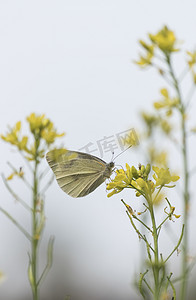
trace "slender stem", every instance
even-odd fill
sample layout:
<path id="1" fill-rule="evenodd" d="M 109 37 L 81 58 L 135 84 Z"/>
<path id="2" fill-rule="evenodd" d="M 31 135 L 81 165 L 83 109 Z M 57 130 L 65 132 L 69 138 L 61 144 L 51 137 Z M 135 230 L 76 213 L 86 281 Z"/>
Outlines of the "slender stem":
<path id="1" fill-rule="evenodd" d="M 157 228 L 158 235 L 159 235 L 161 227 L 167 220 L 168 219 L 169 219 L 171 215 L 168 215 L 160 224 Z"/>
<path id="2" fill-rule="evenodd" d="M 121 201 L 125 206 L 127 209 L 129 213 L 132 217 L 133 218 L 135 219 L 143 225 L 146 229 L 152 233 L 152 230 L 141 220 L 134 214 L 131 213 L 131 209 L 132 210 L 130 206 L 125 203 L 123 199 L 121 199 Z"/>
<path id="3" fill-rule="evenodd" d="M 184 226 L 183 224 L 181 234 L 179 240 L 177 244 L 173 250 L 165 260 L 164 263 L 165 264 L 173 254 L 178 248 L 182 240 L 184 232 Z"/>
<path id="4" fill-rule="evenodd" d="M 33 296 L 33 300 L 38 300 L 38 294 L 37 275 L 37 263 L 38 265 L 37 256 L 38 246 L 39 242 L 39 238 L 36 234 L 37 230 L 37 223 L 38 223 L 37 218 L 37 214 L 38 194 L 38 181 L 37 176 L 38 162 L 39 164 L 37 157 L 38 157 L 38 153 L 39 141 L 35 139 L 35 145 L 36 149 L 35 158 L 35 163 L 33 175 L 33 201 L 32 205 L 33 209 L 32 214 L 32 238 L 33 236 L 32 245 L 32 269 L 33 283 L 32 290 Z"/>
<path id="5" fill-rule="evenodd" d="M 52 237 L 54 236 L 50 237 L 48 245 L 47 254 L 47 263 L 37 283 L 38 287 L 39 286 L 49 271 L 52 265 L 53 255 L 53 249 L 54 241 L 54 237 Z"/>
<path id="6" fill-rule="evenodd" d="M 190 102 L 195 91 L 195 84 L 193 84 L 186 98 L 186 109 L 188 109 L 189 108 L 190 110 Z"/>
<path id="7" fill-rule="evenodd" d="M 29 162 L 25 157 L 22 151 L 19 151 L 19 153 L 22 157 L 30 171 L 33 173 L 33 170 Z"/>
<path id="8" fill-rule="evenodd" d="M 173 296 L 172 299 L 175 300 L 176 300 L 176 292 L 173 284 L 170 279 L 172 275 L 172 274 L 171 272 L 170 276 L 167 277 L 168 281 L 170 284 L 173 292 Z"/>
<path id="9" fill-rule="evenodd" d="M 132 225 L 139 237 L 140 238 L 145 241 L 148 247 L 154 252 L 154 250 L 150 244 L 148 242 L 145 236 L 146 235 L 141 234 L 139 230 L 137 228 L 132 219 L 132 217 L 128 211 L 126 211 L 127 214 L 129 218 Z"/>
<path id="10" fill-rule="evenodd" d="M 133 215 L 132 217 L 142 224 L 149 232 L 153 233 L 151 229 L 141 220 L 136 216 Z"/>
<path id="11" fill-rule="evenodd" d="M 170 70 L 170 74 L 173 80 L 175 89 L 177 93 L 180 102 L 180 106 L 179 110 L 181 118 L 182 143 L 182 155 L 183 161 L 184 193 L 183 197 L 184 201 L 184 207 L 183 222 L 185 227 L 184 230 L 182 258 L 182 269 L 181 271 L 183 280 L 181 286 L 180 296 L 180 300 L 185 300 L 186 298 L 188 275 L 186 271 L 187 269 L 188 244 L 188 217 L 189 199 L 190 201 L 189 194 L 189 181 L 188 166 L 187 145 L 186 123 L 185 114 L 185 108 L 182 101 L 182 98 L 179 86 L 178 81 L 174 73 L 170 58 L 168 55 L 167 60 Z"/>
<path id="12" fill-rule="evenodd" d="M 154 201 L 153 199 L 154 203 L 155 203 L 158 196 L 161 191 L 162 187 L 161 185 L 160 188 L 158 190 L 157 194 L 155 196 Z"/>
<path id="13" fill-rule="evenodd" d="M 158 241 L 158 235 L 157 231 L 155 218 L 153 206 L 152 200 L 152 196 L 151 199 L 148 200 L 149 208 L 150 213 L 151 217 L 153 232 L 154 250 L 154 264 L 153 268 L 154 282 L 155 286 L 154 287 L 154 300 L 158 300 L 160 299 L 159 295 L 160 291 L 159 274 L 159 258 Z"/>
<path id="14" fill-rule="evenodd" d="M 10 219 L 12 223 L 14 223 L 19 230 L 26 236 L 29 241 L 32 241 L 32 239 L 29 233 L 15 220 L 7 211 L 0 207 L 0 211 Z"/>
<path id="15" fill-rule="evenodd" d="M 24 207 L 29 211 L 31 212 L 32 211 L 31 207 L 27 204 L 26 203 L 26 202 L 21 199 L 11 188 L 7 182 L 7 181 L 3 174 L 2 173 L 2 178 L 5 185 L 8 190 L 15 199 L 17 201 L 21 203 L 22 206 L 23 204 L 23 208 Z"/>
<path id="16" fill-rule="evenodd" d="M 49 188 L 51 184 L 54 180 L 54 175 L 52 175 L 48 182 L 46 184 L 40 192 L 42 194 L 44 194 L 48 188 Z"/>
<path id="17" fill-rule="evenodd" d="M 22 177 L 20 177 L 29 189 L 32 190 L 32 187 L 23 175 Z M 18 170 L 9 162 L 7 162 L 7 163 L 14 172 L 18 173 Z"/>

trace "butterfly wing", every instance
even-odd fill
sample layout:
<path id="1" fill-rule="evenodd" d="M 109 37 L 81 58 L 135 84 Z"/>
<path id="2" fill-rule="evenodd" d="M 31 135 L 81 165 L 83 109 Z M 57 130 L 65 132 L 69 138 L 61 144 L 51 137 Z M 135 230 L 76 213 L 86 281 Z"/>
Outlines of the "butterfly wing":
<path id="1" fill-rule="evenodd" d="M 106 163 L 102 160 L 94 156 L 84 153 L 72 151 L 67 151 L 63 154 L 57 155 L 53 152 L 58 150 L 54 150 L 47 153 L 46 158 L 56 177 L 58 183 L 62 190 L 72 197 L 82 197 L 87 195 L 96 189 L 99 185 L 103 183 L 108 176 L 108 172 L 105 172 L 108 168 Z"/>

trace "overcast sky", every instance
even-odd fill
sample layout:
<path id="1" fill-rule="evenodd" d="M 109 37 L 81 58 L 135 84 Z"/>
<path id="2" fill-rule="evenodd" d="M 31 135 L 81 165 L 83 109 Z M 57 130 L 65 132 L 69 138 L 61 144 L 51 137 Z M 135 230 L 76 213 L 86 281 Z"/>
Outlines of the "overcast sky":
<path id="1" fill-rule="evenodd" d="M 196 16 L 196 1 L 167 0 L 163 1 L 99 0 L 18 1 L 0 0 L 0 98 L 1 104 L 0 113 L 1 133 L 5 133 L 8 125 L 12 125 L 20 119 L 25 125 L 25 117 L 32 112 L 44 114 L 53 121 L 59 132 L 66 132 L 63 142 L 68 149 L 77 150 L 90 143 L 94 154 L 107 161 L 111 160 L 111 152 L 101 153 L 97 143 L 106 137 L 114 138 L 123 131 L 140 126 L 139 111 L 150 109 L 152 103 L 158 96 L 163 83 L 156 72 L 139 70 L 132 62 L 138 55 L 139 49 L 138 40 L 146 37 L 148 32 L 156 33 L 166 23 L 184 43 L 184 48 L 192 50 L 196 45 Z M 92 194 L 82 199 L 72 199 L 61 191 L 55 181 L 48 191 L 46 197 L 46 207 L 47 221 L 41 254 L 44 263 L 46 244 L 51 233 L 56 236 L 55 245 L 54 265 L 42 288 L 43 300 L 64 299 L 66 294 L 71 294 L 75 300 L 139 299 L 132 285 L 135 274 L 139 274 L 139 250 L 141 246 L 135 233 L 131 229 L 126 213 L 118 197 L 107 199 L 104 184 Z M 23 300 L 31 299 L 30 290 L 26 276 L 29 244 L 18 230 L 1 214 L 0 223 L 0 268 L 5 274 L 7 278 L 0 287 L 0 297 L 5 300 Z M 28 216 L 12 198 L 0 181 L 1 205 L 5 208 L 26 226 L 30 226 Z M 9 169 L 6 162 L 10 161 L 18 168 L 22 163 L 18 154 L 8 145 L 2 142 L 0 148 L 1 154 L 0 171 L 9 174 Z M 132 150 L 118 158 L 118 164 L 124 164 L 128 161 L 135 166 L 144 159 Z M 15 183 L 14 187 L 26 198 L 28 193 L 23 191 L 22 186 Z M 177 70 L 183 69 L 183 61 L 178 61 Z M 116 143 L 115 155 L 121 151 L 120 146 Z M 131 197 L 126 192 L 123 197 Z M 196 216 L 192 213 L 191 218 Z"/>

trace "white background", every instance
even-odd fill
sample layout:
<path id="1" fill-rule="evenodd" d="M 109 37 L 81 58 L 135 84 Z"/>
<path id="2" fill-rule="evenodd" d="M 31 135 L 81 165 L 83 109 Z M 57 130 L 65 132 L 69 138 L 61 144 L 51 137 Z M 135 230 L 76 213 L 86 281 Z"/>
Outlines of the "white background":
<path id="1" fill-rule="evenodd" d="M 26 131 L 25 117 L 32 112 L 44 114 L 53 121 L 59 132 L 66 132 L 63 142 L 68 149 L 77 150 L 90 142 L 94 143 L 106 136 L 110 136 L 131 128 L 136 128 L 140 126 L 139 112 L 143 109 L 150 110 L 152 102 L 159 97 L 159 89 L 165 85 L 156 72 L 139 70 L 132 62 L 138 55 L 139 50 L 138 39 L 145 38 L 148 32 L 156 33 L 166 23 L 184 43 L 183 48 L 192 50 L 196 43 L 196 20 L 195 15 L 196 5 L 194 0 L 183 1 L 173 0 L 157 1 L 105 0 L 13 1 L 1 0 L 0 5 L 0 125 L 0 133 L 5 133 L 8 125 L 14 125 L 16 121 L 22 120 Z M 41 251 L 41 267 L 44 263 L 46 247 L 50 234 L 55 235 L 54 261 L 52 269 L 42 287 L 42 299 L 63 299 L 69 293 L 74 300 L 140 299 L 134 290 L 133 283 L 140 270 L 140 244 L 130 225 L 125 210 L 120 201 L 121 196 L 132 203 L 143 201 L 127 193 L 107 199 L 104 184 L 87 197 L 80 199 L 73 199 L 62 192 L 55 181 L 46 194 L 46 209 L 47 221 Z M 27 270 L 29 245 L 23 236 L 6 217 L 0 214 L 0 269 L 5 273 L 6 279 L 0 286 L 0 298 L 4 300 L 31 299 L 31 294 L 26 274 Z M 28 215 L 11 197 L 1 180 L 0 185 L 1 194 L 0 203 L 26 227 L 30 226 Z M 6 161 L 12 162 L 16 167 L 25 166 L 18 154 L 13 148 L 1 141 L 0 149 L 1 153 L 0 171 L 8 175 L 10 171 Z M 144 156 L 131 150 L 117 159 L 117 163 L 135 165 L 144 162 Z M 16 179 L 12 186 L 25 200 L 30 195 Z M 181 208 L 176 192 L 174 201 L 178 214 Z M 194 228 L 195 211 L 191 207 L 191 228 Z M 183 60 L 178 59 L 177 70 L 183 70 Z M 173 156 L 173 164 L 180 168 L 178 156 Z M 111 153 L 104 153 L 103 160 L 111 161 Z M 193 236 L 191 242 L 191 255 L 195 255 Z M 175 231 L 180 232 L 180 225 L 172 224 Z M 180 257 L 175 256 L 176 266 L 180 261 Z M 167 235 L 163 250 L 167 250 Z M 114 154 L 120 153 L 118 148 Z M 100 156 L 98 152 L 94 155 Z"/>

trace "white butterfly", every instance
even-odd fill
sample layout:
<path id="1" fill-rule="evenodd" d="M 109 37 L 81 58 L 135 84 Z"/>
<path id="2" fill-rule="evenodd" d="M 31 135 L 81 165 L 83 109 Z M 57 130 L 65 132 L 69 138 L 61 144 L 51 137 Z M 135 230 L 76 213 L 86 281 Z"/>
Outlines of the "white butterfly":
<path id="1" fill-rule="evenodd" d="M 64 150 L 63 154 L 61 149 L 58 150 L 52 150 L 46 154 L 46 158 L 49 165 L 53 171 L 56 177 L 57 182 L 62 190 L 69 195 L 76 198 L 85 196 L 92 192 L 108 178 L 110 177 L 114 168 L 114 162 L 107 163 L 99 158 L 92 155 L 80 152 Z"/>

